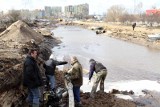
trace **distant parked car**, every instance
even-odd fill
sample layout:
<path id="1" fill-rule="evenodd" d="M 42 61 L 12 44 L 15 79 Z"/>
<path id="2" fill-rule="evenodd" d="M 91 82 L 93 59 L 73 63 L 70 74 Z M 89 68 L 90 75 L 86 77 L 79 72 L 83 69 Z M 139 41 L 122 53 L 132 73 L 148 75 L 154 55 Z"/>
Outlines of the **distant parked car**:
<path id="1" fill-rule="evenodd" d="M 94 30 L 96 30 L 96 34 L 101 34 L 106 32 L 103 27 L 98 27 Z"/>

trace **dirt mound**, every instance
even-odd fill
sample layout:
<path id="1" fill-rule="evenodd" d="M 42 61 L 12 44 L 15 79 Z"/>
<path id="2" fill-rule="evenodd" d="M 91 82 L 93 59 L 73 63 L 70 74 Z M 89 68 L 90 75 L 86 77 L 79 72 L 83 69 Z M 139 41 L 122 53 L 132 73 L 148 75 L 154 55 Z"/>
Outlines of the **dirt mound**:
<path id="1" fill-rule="evenodd" d="M 90 94 L 89 92 L 85 93 L 82 92 L 80 96 L 82 104 L 83 107 L 136 107 L 136 104 L 134 102 L 130 101 L 117 98 L 114 94 L 110 93 L 102 92 L 98 91 L 98 93 L 97 91 L 94 98 L 92 98 L 91 99 Z M 63 87 L 64 89 L 64 77 L 63 73 L 65 72 L 62 71 L 56 71 L 55 76 L 56 76 L 57 86 L 59 87 Z M 67 104 L 66 105 L 65 107 L 68 107 L 68 96 L 67 98 L 63 98 L 63 103 Z"/>
<path id="2" fill-rule="evenodd" d="M 2 92 L 4 90 L 9 90 L 9 88 L 18 84 L 19 78 L 16 77 L 20 77 L 20 74 L 22 70 L 22 66 L 21 63 L 22 59 L 18 59 L 14 58 L 15 59 L 7 58 L 1 58 L 0 61 L 0 82 L 1 80 L 0 85 L 0 92 Z"/>
<path id="3" fill-rule="evenodd" d="M 0 34 L 0 40 L 7 41 L 17 42 L 20 43 L 24 43 L 28 42 L 32 39 L 36 40 L 34 41 L 38 43 L 42 41 L 43 37 L 41 34 L 36 32 L 30 28 L 27 24 L 20 20 L 14 23 L 3 32 Z"/>
<path id="4" fill-rule="evenodd" d="M 55 45 L 59 43 L 59 41 L 54 38 L 50 37 L 45 37 L 41 35 L 42 34 L 36 32 L 26 24 L 22 21 L 18 21 L 14 23 L 3 32 L 0 35 L 0 107 L 20 107 L 24 106 L 22 104 L 24 100 L 26 92 L 25 93 L 25 88 L 21 87 L 23 66 L 24 59 L 29 49 L 34 48 L 38 49 L 39 53 L 39 57 L 37 61 L 41 72 L 44 73 L 44 70 L 42 64 L 44 60 L 47 60 L 51 53 L 51 48 Z"/>
<path id="5" fill-rule="evenodd" d="M 94 99 L 92 98 L 90 98 L 90 93 L 82 93 L 81 95 L 81 99 L 83 107 L 136 107 L 135 103 L 134 103 L 130 101 L 125 100 L 116 98 L 116 96 L 110 93 L 102 92 L 99 91 L 98 93 L 97 91 Z"/>
<path id="6" fill-rule="evenodd" d="M 18 59 L 14 58 L 15 59 L 7 58 L 0 58 L 0 107 L 9 107 L 9 105 L 10 105 L 16 101 L 20 101 L 19 99 L 21 96 L 21 94 L 16 94 L 22 92 L 19 89 L 19 88 L 21 81 L 22 66 L 21 62 L 22 64 L 22 59 Z"/>
<path id="7" fill-rule="evenodd" d="M 41 29 L 37 29 L 37 32 L 41 33 L 43 36 L 50 36 L 48 37 L 52 36 L 52 34 L 50 30 L 46 28 L 39 28 Z"/>

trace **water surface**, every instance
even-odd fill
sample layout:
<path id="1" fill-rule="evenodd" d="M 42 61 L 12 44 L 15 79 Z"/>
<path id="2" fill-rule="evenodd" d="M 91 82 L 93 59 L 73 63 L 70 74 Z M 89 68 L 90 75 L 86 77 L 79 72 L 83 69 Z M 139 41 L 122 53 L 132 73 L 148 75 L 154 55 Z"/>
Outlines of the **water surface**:
<path id="1" fill-rule="evenodd" d="M 92 58 L 103 63 L 107 68 L 108 70 L 108 75 L 106 81 L 114 82 L 118 81 L 131 80 L 159 80 L 160 78 L 160 50 L 153 49 L 135 44 L 116 39 L 112 38 L 106 36 L 98 35 L 93 31 L 73 26 L 64 26 L 56 28 L 53 32 L 55 36 L 61 38 L 62 43 L 57 47 L 53 48 L 53 50 L 57 57 L 62 58 L 62 57 L 67 55 L 72 56 L 77 56 L 80 61 L 85 69 L 89 69 L 89 64 L 88 62 L 90 58 Z"/>

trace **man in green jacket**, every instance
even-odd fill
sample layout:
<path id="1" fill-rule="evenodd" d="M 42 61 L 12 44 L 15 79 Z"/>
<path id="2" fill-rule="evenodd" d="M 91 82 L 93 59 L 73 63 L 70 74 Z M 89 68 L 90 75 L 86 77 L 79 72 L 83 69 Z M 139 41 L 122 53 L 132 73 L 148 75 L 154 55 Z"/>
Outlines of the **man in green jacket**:
<path id="1" fill-rule="evenodd" d="M 73 90 L 75 102 L 76 107 L 77 106 L 81 106 L 80 95 L 80 87 L 82 86 L 83 82 L 83 76 L 82 67 L 77 58 L 77 56 L 76 58 L 75 56 L 71 58 L 71 63 L 72 67 L 68 72 L 70 76 L 69 77 L 71 81 L 71 82 L 73 85 Z"/>

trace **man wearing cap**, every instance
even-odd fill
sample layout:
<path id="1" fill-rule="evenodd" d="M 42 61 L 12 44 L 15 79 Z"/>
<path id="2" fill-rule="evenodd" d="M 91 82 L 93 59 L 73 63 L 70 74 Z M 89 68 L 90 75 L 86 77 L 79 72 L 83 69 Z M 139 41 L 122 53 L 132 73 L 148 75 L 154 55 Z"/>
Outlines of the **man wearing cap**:
<path id="1" fill-rule="evenodd" d="M 80 87 L 82 86 L 83 82 L 83 75 L 82 66 L 79 62 L 77 58 L 78 57 L 73 56 L 72 58 L 71 56 L 71 63 L 72 67 L 71 68 L 68 72 L 68 73 L 70 76 L 69 77 L 71 81 L 71 82 L 73 85 L 73 91 L 75 103 L 75 107 L 81 107 L 82 105 L 80 99 Z"/>
<path id="2" fill-rule="evenodd" d="M 52 55 L 54 54 L 52 54 L 49 59 L 49 60 L 46 61 L 43 66 L 45 69 L 45 73 L 47 77 L 48 78 L 51 85 L 50 86 L 51 90 L 53 90 L 54 92 L 55 88 L 55 83 L 56 85 L 55 76 L 54 77 L 55 70 L 57 65 L 63 65 L 69 63 L 65 61 L 58 61 L 54 59 L 56 58 Z"/>
<path id="3" fill-rule="evenodd" d="M 90 67 L 89 78 L 89 82 L 90 82 L 94 72 L 96 73 L 96 77 L 91 91 L 91 97 L 94 98 L 94 95 L 97 89 L 97 87 L 100 81 L 100 91 L 104 92 L 104 82 L 107 75 L 107 70 L 105 66 L 101 63 L 94 60 L 95 59 L 90 59 L 89 64 L 90 62 Z"/>

